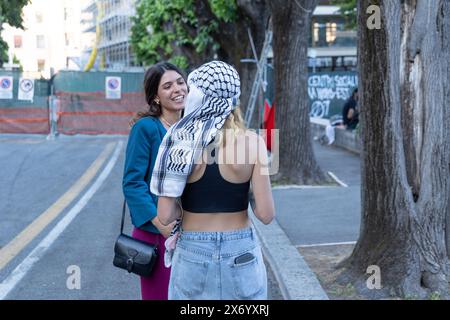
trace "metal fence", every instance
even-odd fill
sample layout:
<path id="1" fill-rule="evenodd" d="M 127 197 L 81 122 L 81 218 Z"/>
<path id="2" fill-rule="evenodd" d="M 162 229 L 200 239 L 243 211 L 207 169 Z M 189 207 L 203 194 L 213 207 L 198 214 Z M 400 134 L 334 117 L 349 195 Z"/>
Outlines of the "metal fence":
<path id="1" fill-rule="evenodd" d="M 0 133 L 48 133 L 50 129 L 49 123 L 48 100 L 50 89 L 49 82 L 44 79 L 34 79 L 18 72 L 8 71 L 2 71 L 0 74 Z M 31 91 L 33 95 L 26 94 Z"/>
<path id="2" fill-rule="evenodd" d="M 64 71 L 58 73 L 53 80 L 53 98 L 50 104 L 56 115 L 56 129 L 58 133 L 67 134 L 127 134 L 129 130 L 129 122 L 137 111 L 146 109 L 143 87 L 143 73 L 84 72 Z"/>

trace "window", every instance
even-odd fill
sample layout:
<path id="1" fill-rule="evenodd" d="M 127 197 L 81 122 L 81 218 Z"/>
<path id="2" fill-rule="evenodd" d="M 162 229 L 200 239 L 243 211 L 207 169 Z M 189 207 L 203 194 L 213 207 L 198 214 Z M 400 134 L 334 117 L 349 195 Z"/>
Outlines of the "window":
<path id="1" fill-rule="evenodd" d="M 106 39 L 109 41 L 113 40 L 112 39 L 112 30 L 110 29 L 106 29 Z"/>
<path id="2" fill-rule="evenodd" d="M 40 72 L 44 71 L 45 67 L 45 60 L 43 59 L 38 59 L 37 62 L 38 67 L 38 71 Z"/>
<path id="3" fill-rule="evenodd" d="M 17 48 L 22 48 L 22 36 L 20 35 L 15 35 L 14 38 L 14 47 Z"/>
<path id="4" fill-rule="evenodd" d="M 41 12 L 36 12 L 35 16 L 36 18 L 36 23 L 42 23 L 43 21 L 43 13 Z"/>
<path id="5" fill-rule="evenodd" d="M 326 39 L 327 43 L 333 43 L 336 38 L 337 24 L 335 23 L 326 23 Z"/>
<path id="6" fill-rule="evenodd" d="M 36 46 L 38 49 L 42 49 L 45 48 L 45 39 L 44 35 L 37 35 L 36 38 Z"/>
<path id="7" fill-rule="evenodd" d="M 314 22 L 313 37 L 313 43 L 314 45 L 319 42 L 319 32 L 320 24 L 316 22 L 315 24 Z"/>
<path id="8" fill-rule="evenodd" d="M 71 41 L 72 43 L 71 39 L 71 35 L 67 33 L 63 34 L 65 35 L 65 44 L 66 46 L 70 46 Z"/>

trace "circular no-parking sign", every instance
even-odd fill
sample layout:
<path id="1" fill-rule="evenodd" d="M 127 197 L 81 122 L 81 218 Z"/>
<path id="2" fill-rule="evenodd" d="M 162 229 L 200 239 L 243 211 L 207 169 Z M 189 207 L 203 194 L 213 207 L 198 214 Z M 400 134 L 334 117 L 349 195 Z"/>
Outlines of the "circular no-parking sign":
<path id="1" fill-rule="evenodd" d="M 9 89 L 11 86 L 11 82 L 9 78 L 2 78 L 0 84 L 1 88 L 4 89 Z"/>
<path id="2" fill-rule="evenodd" d="M 32 81 L 28 79 L 22 79 L 20 83 L 20 86 L 21 90 L 27 93 L 32 91 L 34 86 L 34 85 Z"/>
<path id="3" fill-rule="evenodd" d="M 112 90 L 116 90 L 119 86 L 119 81 L 117 79 L 113 78 L 114 79 L 109 79 L 108 82 L 108 87 Z"/>

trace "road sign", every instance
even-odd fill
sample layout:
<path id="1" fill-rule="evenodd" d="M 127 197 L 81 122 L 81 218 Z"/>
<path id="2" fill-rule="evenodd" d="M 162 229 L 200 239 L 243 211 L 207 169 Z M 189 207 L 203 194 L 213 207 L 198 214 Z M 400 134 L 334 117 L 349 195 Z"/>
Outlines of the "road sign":
<path id="1" fill-rule="evenodd" d="M 18 100 L 27 100 L 32 101 L 34 96 L 34 79 L 20 78 L 19 81 Z"/>
<path id="2" fill-rule="evenodd" d="M 1 76 L 0 79 L 0 99 L 12 99 L 13 97 L 13 77 L 11 76 Z"/>
<path id="3" fill-rule="evenodd" d="M 121 77 L 106 77 L 105 84 L 105 89 L 106 99 L 121 99 Z"/>

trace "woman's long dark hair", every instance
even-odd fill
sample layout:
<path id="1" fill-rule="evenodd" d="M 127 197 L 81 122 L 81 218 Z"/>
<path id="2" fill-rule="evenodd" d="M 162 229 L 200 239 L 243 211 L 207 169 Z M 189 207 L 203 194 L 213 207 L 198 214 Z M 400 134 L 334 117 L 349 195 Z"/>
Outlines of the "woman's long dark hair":
<path id="1" fill-rule="evenodd" d="M 150 116 L 158 117 L 162 114 L 161 105 L 155 103 L 155 97 L 157 93 L 160 81 L 162 76 L 166 71 L 170 70 L 174 71 L 178 73 L 187 81 L 185 74 L 176 66 L 166 61 L 162 61 L 153 65 L 146 70 L 144 77 L 144 84 L 145 99 L 149 108 L 148 110 L 144 111 L 139 111 L 133 118 L 130 123 L 131 126 L 136 123 L 139 119 Z"/>

